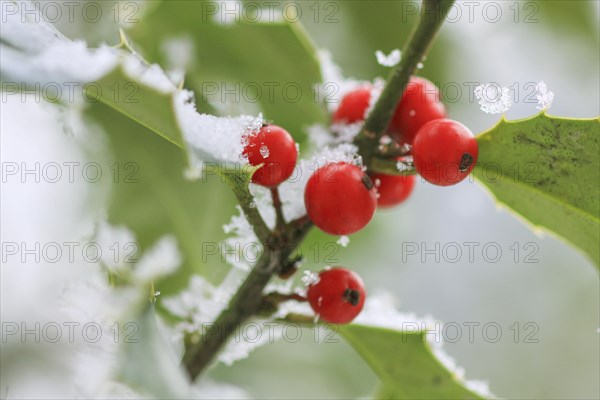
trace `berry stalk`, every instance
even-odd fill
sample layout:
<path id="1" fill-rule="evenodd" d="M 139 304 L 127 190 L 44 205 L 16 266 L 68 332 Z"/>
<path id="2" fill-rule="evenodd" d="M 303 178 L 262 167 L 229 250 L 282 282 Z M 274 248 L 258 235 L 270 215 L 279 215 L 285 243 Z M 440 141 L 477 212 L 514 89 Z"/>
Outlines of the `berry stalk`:
<path id="1" fill-rule="evenodd" d="M 450 8 L 455 0 L 423 0 L 419 22 L 411 34 L 402 52 L 402 59 L 396 68 L 390 73 L 386 85 L 373 109 L 366 120 L 360 133 L 355 137 L 355 143 L 359 148 L 359 153 L 362 157 L 364 165 L 370 168 L 380 139 L 385 132 L 410 78 L 415 72 L 417 65 L 421 62 L 442 24 Z"/>

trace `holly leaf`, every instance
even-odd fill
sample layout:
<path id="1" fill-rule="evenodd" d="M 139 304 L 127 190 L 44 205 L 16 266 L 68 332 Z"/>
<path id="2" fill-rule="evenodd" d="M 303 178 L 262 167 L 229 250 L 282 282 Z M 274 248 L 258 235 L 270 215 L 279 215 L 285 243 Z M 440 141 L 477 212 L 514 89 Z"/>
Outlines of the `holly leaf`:
<path id="1" fill-rule="evenodd" d="M 158 288 L 165 296 L 185 286 L 190 275 L 197 273 L 205 274 L 210 270 L 226 270 L 223 260 L 213 252 L 218 251 L 218 243 L 225 238 L 221 226 L 231 213 L 234 206 L 233 196 L 216 172 L 207 172 L 200 182 L 185 180 L 184 173 L 187 163 L 184 152 L 132 118 L 100 102 L 88 110 L 87 114 L 103 127 L 108 136 L 114 159 L 118 167 L 130 166 L 128 173 L 113 182 L 108 211 L 108 219 L 111 224 L 127 226 L 134 233 L 141 250 L 151 247 L 160 237 L 170 233 L 176 237 L 183 261 L 178 273 L 156 284 Z M 214 254 L 210 258 L 207 254 L 209 247 Z"/>
<path id="2" fill-rule="evenodd" d="M 179 362 L 166 338 L 162 335 L 157 326 L 155 311 L 153 306 L 148 305 L 140 314 L 136 321 L 127 323 L 123 327 L 123 345 L 117 375 L 118 380 L 126 384 L 137 392 L 153 398 L 173 399 L 190 398 L 190 384 L 183 371 L 179 366 Z"/>
<path id="3" fill-rule="evenodd" d="M 514 211 L 535 227 L 555 233 L 582 251 L 600 268 L 600 167 L 599 163 L 600 145 L 600 118 L 588 119 L 572 119 L 549 116 L 543 112 L 530 118 L 512 121 L 502 120 L 493 128 L 477 136 L 479 147 L 479 160 L 473 174 L 488 188 L 498 201 Z"/>
<path id="4" fill-rule="evenodd" d="M 433 353 L 425 338 L 425 331 L 397 331 L 389 329 L 355 324 L 340 326 L 340 333 L 346 340 L 362 357 L 378 376 L 381 381 L 381 386 L 376 396 L 379 399 L 481 399 L 482 397 L 465 387 L 464 382 L 443 366 Z"/>
<path id="5" fill-rule="evenodd" d="M 143 23 L 134 25 L 128 32 L 146 59 L 168 67 L 173 64 L 173 58 L 169 56 L 169 47 L 192 45 L 186 50 L 186 57 L 192 58 L 186 66 L 185 85 L 196 92 L 199 110 L 228 114 L 233 112 L 255 114 L 262 110 L 266 118 L 284 127 L 298 139 L 302 128 L 307 125 L 325 119 L 324 109 L 315 99 L 314 85 L 321 80 L 320 68 L 313 45 L 300 24 L 283 21 L 271 22 L 261 22 L 249 21 L 245 18 L 235 19 L 235 4 L 209 1 L 165 1 L 157 3 L 145 14 Z M 225 8 L 230 11 L 226 16 L 232 19 L 231 23 L 226 23 L 220 13 Z M 226 103 L 230 103 L 231 108 L 221 109 Z"/>

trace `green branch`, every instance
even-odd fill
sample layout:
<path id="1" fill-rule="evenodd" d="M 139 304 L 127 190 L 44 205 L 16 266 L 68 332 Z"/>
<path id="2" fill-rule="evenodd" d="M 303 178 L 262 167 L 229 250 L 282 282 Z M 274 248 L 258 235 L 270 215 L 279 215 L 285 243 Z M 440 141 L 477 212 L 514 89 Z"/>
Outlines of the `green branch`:
<path id="1" fill-rule="evenodd" d="M 264 252 L 257 263 L 241 285 L 227 307 L 205 333 L 198 342 L 187 346 L 182 362 L 192 381 L 210 364 L 235 330 L 239 326 L 249 318 L 259 313 L 263 307 L 264 303 L 263 291 L 271 278 L 281 270 L 282 266 L 287 264 L 289 258 L 308 233 L 313 224 L 301 220 L 289 224 L 282 241 L 280 238 L 275 247 L 265 247 Z M 278 240 L 278 236 L 271 234 L 269 241 Z"/>
<path id="2" fill-rule="evenodd" d="M 354 142 L 359 147 L 359 153 L 362 157 L 364 165 L 371 169 L 372 159 L 379 143 L 379 139 L 384 135 L 398 103 L 410 78 L 416 69 L 417 65 L 421 62 L 440 28 L 451 6 L 455 0 L 423 0 L 419 22 L 412 32 L 402 53 L 402 58 L 398 66 L 393 70 L 388 78 L 386 85 L 373 109 L 366 120 L 362 130 L 356 137 Z"/>
<path id="3" fill-rule="evenodd" d="M 250 192 L 248 187 L 252 171 L 248 172 L 232 171 L 221 171 L 222 175 L 234 193 L 244 214 L 251 225 L 257 238 L 260 240 L 263 245 L 268 246 L 271 234 L 271 232 L 261 215 L 254 201 L 254 197 Z"/>

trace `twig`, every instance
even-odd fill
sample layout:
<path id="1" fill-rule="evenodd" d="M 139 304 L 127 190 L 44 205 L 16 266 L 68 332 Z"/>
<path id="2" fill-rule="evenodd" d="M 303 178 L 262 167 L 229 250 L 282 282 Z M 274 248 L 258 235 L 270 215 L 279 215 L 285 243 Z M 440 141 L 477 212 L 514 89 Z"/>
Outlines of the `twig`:
<path id="1" fill-rule="evenodd" d="M 423 0 L 421 9 L 420 20 L 410 37 L 402 53 L 402 59 L 398 66 L 392 71 L 379 98 L 364 124 L 362 130 L 355 138 L 355 143 L 359 148 L 359 153 L 362 157 L 364 165 L 370 168 L 373 157 L 378 145 L 379 140 L 386 130 L 408 82 L 419 62 L 421 62 L 443 22 L 454 0 Z"/>

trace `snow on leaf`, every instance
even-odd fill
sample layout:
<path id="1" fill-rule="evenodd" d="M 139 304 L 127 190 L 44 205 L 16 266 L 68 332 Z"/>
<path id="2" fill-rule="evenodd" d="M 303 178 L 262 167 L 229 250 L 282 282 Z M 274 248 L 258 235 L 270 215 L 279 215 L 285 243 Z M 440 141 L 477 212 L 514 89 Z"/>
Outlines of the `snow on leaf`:
<path id="1" fill-rule="evenodd" d="M 509 91 L 508 87 L 502 87 L 498 84 L 492 82 L 479 85 L 474 89 L 475 96 L 479 101 L 480 109 L 486 113 L 495 114 L 506 113 L 512 104 L 512 100 Z"/>
<path id="2" fill-rule="evenodd" d="M 156 64 L 149 65 L 135 54 L 130 54 L 124 57 L 123 64 L 124 70 L 127 75 L 136 81 L 148 87 L 153 88 L 162 93 L 167 94 L 172 93 L 176 90 L 176 86 L 174 84 L 160 67 Z"/>
<path id="3" fill-rule="evenodd" d="M 385 67 L 394 67 L 400 62 L 401 58 L 401 53 L 399 49 L 394 49 L 388 54 L 390 55 L 385 55 L 382 51 L 378 50 L 375 53 L 377 60 L 379 64 Z"/>
<path id="4" fill-rule="evenodd" d="M 241 156 L 243 149 L 242 138 L 259 130 L 262 125 L 262 116 L 242 116 L 234 118 L 223 118 L 197 113 L 193 92 L 179 89 L 158 65 L 147 63 L 138 55 L 122 49 L 103 45 L 95 49 L 89 48 L 84 41 L 70 41 L 42 18 L 29 18 L 23 9 L 36 9 L 31 3 L 24 2 L 28 7 L 19 7 L 20 12 L 6 14 L 7 30 L 3 29 L 0 64 L 3 81 L 36 85 L 51 82 L 65 86 L 75 83 L 94 83 L 98 85 L 112 85 L 110 81 L 104 82 L 103 78 L 125 79 L 129 82 L 135 82 L 145 90 L 144 95 L 153 96 L 162 102 L 170 102 L 173 106 L 165 113 L 176 123 L 169 125 L 154 121 L 149 125 L 160 134 L 181 145 L 179 137 L 183 138 L 187 145 L 191 167 L 198 170 L 207 162 L 244 164 L 244 160 Z M 116 108 L 126 115 L 138 116 L 143 113 L 143 104 L 116 104 L 109 90 L 103 91 L 97 90 L 100 100 Z"/>
<path id="5" fill-rule="evenodd" d="M 175 95 L 174 103 L 177 119 L 187 145 L 191 163 L 195 167 L 201 167 L 206 162 L 221 162 L 237 164 L 247 162 L 241 157 L 244 147 L 244 136 L 258 133 L 263 123 L 262 114 L 257 117 L 252 116 L 226 117 L 219 117 L 211 115 L 198 113 L 193 99 L 194 93 L 183 89 Z"/>
<path id="6" fill-rule="evenodd" d="M 320 279 L 318 274 L 312 271 L 304 271 L 304 274 L 301 279 L 304 285 L 307 286 L 313 285 L 319 282 Z"/>
<path id="7" fill-rule="evenodd" d="M 103 264 L 111 271 L 120 271 L 131 267 L 131 264 L 125 263 L 126 257 L 120 257 L 113 252 L 109 251 L 115 244 L 121 249 L 127 246 L 136 246 L 136 240 L 134 234 L 127 228 L 123 226 L 113 226 L 105 222 L 99 222 L 95 237 L 95 241 L 101 249 L 106 249 L 100 253 L 100 258 Z"/>
<path id="8" fill-rule="evenodd" d="M 181 263 L 181 255 L 178 249 L 175 237 L 168 235 L 159 239 L 153 247 L 145 251 L 134 271 L 134 276 L 141 282 L 147 282 L 173 273 Z"/>

